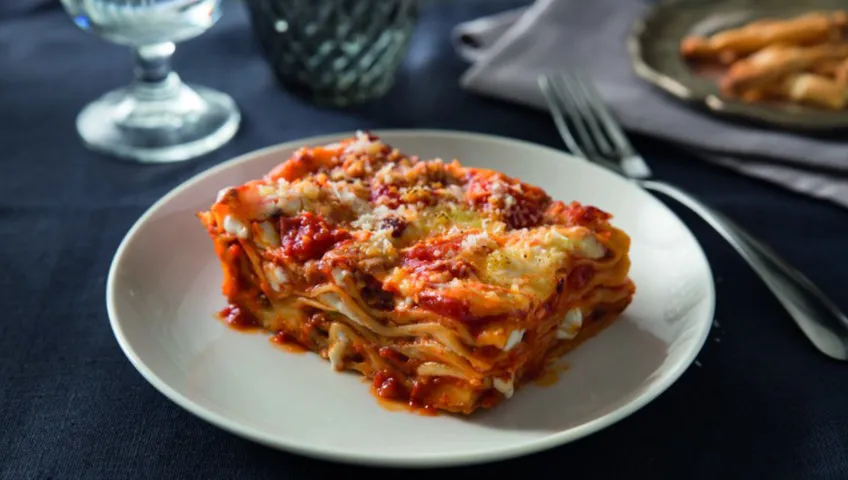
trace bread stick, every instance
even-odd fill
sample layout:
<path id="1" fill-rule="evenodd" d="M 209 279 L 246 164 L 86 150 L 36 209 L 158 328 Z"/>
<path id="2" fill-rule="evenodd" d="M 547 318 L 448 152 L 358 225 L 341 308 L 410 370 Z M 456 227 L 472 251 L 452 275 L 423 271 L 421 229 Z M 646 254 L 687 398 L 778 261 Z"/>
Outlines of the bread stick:
<path id="1" fill-rule="evenodd" d="M 819 75 L 825 76 L 826 77 L 835 78 L 838 69 L 842 62 L 841 60 L 827 60 L 811 65 L 808 69 L 809 73 L 813 73 Z"/>
<path id="2" fill-rule="evenodd" d="M 730 95 L 771 83 L 780 78 L 796 73 L 800 73 L 821 62 L 832 60 L 841 60 L 848 57 L 848 44 L 824 44 L 811 47 L 790 47 L 783 45 L 775 45 L 767 47 L 751 56 L 734 63 L 720 82 L 720 86 L 723 92 Z"/>
<path id="3" fill-rule="evenodd" d="M 729 57 L 734 59 L 748 55 L 776 43 L 799 46 L 816 44 L 840 39 L 848 21 L 848 14 L 844 11 L 830 12 L 815 12 L 787 20 L 765 19 L 750 23 L 740 28 L 723 31 L 708 38 L 697 36 L 684 38 L 681 44 L 681 53 L 684 57 L 692 59 L 719 59 L 724 56 L 726 61 Z"/>
<path id="4" fill-rule="evenodd" d="M 801 73 L 788 76 L 779 83 L 779 95 L 791 101 L 834 110 L 839 110 L 845 107 L 846 101 L 846 87 L 833 80 L 826 77 L 809 73 Z"/>
<path id="5" fill-rule="evenodd" d="M 848 59 L 845 59 L 836 67 L 834 73 L 834 77 L 836 82 L 844 87 L 848 88 Z"/>

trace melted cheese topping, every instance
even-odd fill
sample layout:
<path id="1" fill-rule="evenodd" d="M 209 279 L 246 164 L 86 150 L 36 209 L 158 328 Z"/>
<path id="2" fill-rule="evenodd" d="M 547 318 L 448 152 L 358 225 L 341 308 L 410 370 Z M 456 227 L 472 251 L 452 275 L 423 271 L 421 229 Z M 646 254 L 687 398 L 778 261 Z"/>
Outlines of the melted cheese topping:
<path id="1" fill-rule="evenodd" d="M 419 272 L 403 266 L 392 268 L 384 280 L 384 285 L 398 292 L 401 296 L 415 298 L 424 291 L 433 291 L 442 296 L 458 299 L 470 303 L 470 314 L 477 316 L 490 316 L 530 310 L 538 306 L 555 292 L 558 280 L 569 267 L 575 257 L 598 259 L 606 255 L 606 249 L 595 240 L 591 232 L 583 227 L 548 226 L 530 230 L 518 230 L 499 234 L 493 229 L 467 234 L 461 241 L 457 259 L 473 266 L 473 274 L 468 278 L 455 278 L 445 281 L 445 272 L 439 270 Z"/>
<path id="2" fill-rule="evenodd" d="M 601 258 L 605 253 L 603 248 L 584 227 L 565 228 L 558 226 L 551 226 L 512 232 L 504 237 L 504 246 L 493 251 L 486 257 L 481 277 L 484 282 L 503 287 L 513 292 L 522 294 L 541 300 L 551 295 L 556 287 L 558 271 L 568 267 L 571 254 L 594 259 Z"/>
<path id="3" fill-rule="evenodd" d="M 495 172 L 464 168 L 455 162 L 447 164 L 438 159 L 427 161 L 407 158 L 366 134 L 361 134 L 351 141 L 320 147 L 294 157 L 282 167 L 290 167 L 296 172 L 267 177 L 223 192 L 218 203 L 242 214 L 239 218 L 229 214 L 222 219 L 225 231 L 244 239 L 252 232 L 244 222 L 252 221 L 256 245 L 271 252 L 281 245 L 280 235 L 269 217 L 292 217 L 308 212 L 319 216 L 330 226 L 348 231 L 353 239 L 331 253 L 357 271 L 365 271 L 380 281 L 383 290 L 395 294 L 395 305 L 411 311 L 420 305 L 421 295 L 427 292 L 468 305 L 470 315 L 483 317 L 530 311 L 551 296 L 577 257 L 601 260 L 608 252 L 589 224 L 568 225 L 550 221 L 528 228 L 517 228 L 525 218 L 539 218 L 551 200 L 538 192 L 528 197 L 535 189 Z M 284 284 L 298 281 L 279 267 L 265 270 L 266 279 L 275 291 L 281 291 Z M 523 333 L 507 332 L 489 344 L 508 350 L 520 343 Z M 416 262 L 406 262 L 406 255 L 414 248 L 433 249 Z M 339 286 L 345 286 L 345 269 L 325 271 Z M 299 263 L 283 262 L 296 278 Z M 455 242 L 450 246 L 441 247 L 439 242 Z"/>

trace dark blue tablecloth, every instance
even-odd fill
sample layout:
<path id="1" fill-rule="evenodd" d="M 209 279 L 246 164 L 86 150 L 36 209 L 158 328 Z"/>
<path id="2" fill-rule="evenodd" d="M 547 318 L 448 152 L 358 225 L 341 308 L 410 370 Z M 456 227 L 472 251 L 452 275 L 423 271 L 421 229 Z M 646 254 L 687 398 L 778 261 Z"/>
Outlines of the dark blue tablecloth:
<path id="1" fill-rule="evenodd" d="M 0 21 L 0 192 L 0 232 L 4 246 L 0 252 L 0 477 L 6 479 L 52 479 L 303 478 L 363 474 L 395 477 L 399 472 L 336 465 L 282 453 L 227 434 L 180 409 L 147 384 L 124 357 L 110 331 L 104 303 L 105 277 L 114 251 L 128 228 L 151 203 L 188 177 L 233 156 L 277 142 L 315 134 L 360 128 L 440 127 L 489 132 L 559 147 L 557 135 L 547 115 L 468 95 L 457 88 L 457 78 L 466 66 L 452 53 L 447 34 L 457 22 L 507 8 L 516 2 L 497 0 L 461 0 L 427 7 L 396 88 L 383 101 L 347 111 L 313 108 L 278 89 L 252 37 L 241 4 L 229 4 L 221 23 L 204 35 L 179 47 L 175 64 L 184 78 L 232 93 L 244 112 L 244 123 L 237 139 L 215 154 L 181 165 L 139 166 L 116 162 L 83 149 L 74 130 L 75 115 L 88 100 L 131 79 L 129 52 L 76 30 L 55 2 L 51 8 L 17 9 Z M 569 445 L 521 459 L 479 467 L 441 471 L 435 475 L 505 474 L 512 478 L 633 478 L 848 479 L 848 365 L 831 362 L 812 348 L 763 285 L 727 245 L 694 216 L 672 204 L 695 232 L 709 256 L 718 285 L 717 325 L 697 362 L 674 386 L 647 407 L 609 429 Z M 637 137 L 637 145 L 661 177 L 695 191 L 769 241 L 848 310 L 848 212 L 706 165 L 663 144 Z M 435 474 L 421 471 L 405 474 L 417 478 Z"/>

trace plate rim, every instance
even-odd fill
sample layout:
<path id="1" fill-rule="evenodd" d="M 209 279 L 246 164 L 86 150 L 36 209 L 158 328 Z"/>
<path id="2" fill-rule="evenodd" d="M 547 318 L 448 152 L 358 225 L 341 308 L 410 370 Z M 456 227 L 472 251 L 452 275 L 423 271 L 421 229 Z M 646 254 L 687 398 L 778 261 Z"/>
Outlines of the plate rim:
<path id="1" fill-rule="evenodd" d="M 144 211 L 126 233 L 115 252 L 106 279 L 106 305 L 111 329 L 122 351 L 133 366 L 152 387 L 182 409 L 212 425 L 239 437 L 271 448 L 320 460 L 371 467 L 438 468 L 480 464 L 516 458 L 567 444 L 595 433 L 617 423 L 643 408 L 669 389 L 691 366 L 703 348 L 711 330 L 716 304 L 715 280 L 709 260 L 696 236 L 677 214 L 651 194 L 649 196 L 671 215 L 678 219 L 697 247 L 697 252 L 706 268 L 706 293 L 708 315 L 690 352 L 667 374 L 665 379 L 651 390 L 611 412 L 572 428 L 514 446 L 499 447 L 475 452 L 402 456 L 382 458 L 366 454 L 302 444 L 261 432 L 217 413 L 178 392 L 146 365 L 128 340 L 119 320 L 116 305 L 118 268 L 129 244 L 142 226 L 175 196 L 213 174 L 252 160 L 274 151 L 330 142 L 350 136 L 351 131 L 341 131 L 285 141 L 243 153 L 199 172 L 175 186 Z M 444 129 L 374 129 L 369 131 L 381 137 L 398 135 L 448 137 L 477 141 L 506 143 L 548 151 L 552 154 L 581 161 L 607 174 L 616 175 L 601 167 L 562 150 L 530 141 L 497 135 L 471 131 Z"/>

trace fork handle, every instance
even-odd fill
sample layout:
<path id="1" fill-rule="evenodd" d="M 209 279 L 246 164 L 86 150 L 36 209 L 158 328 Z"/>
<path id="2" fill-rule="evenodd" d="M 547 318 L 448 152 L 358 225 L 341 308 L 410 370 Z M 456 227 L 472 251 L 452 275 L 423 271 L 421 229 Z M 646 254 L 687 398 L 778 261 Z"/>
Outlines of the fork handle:
<path id="1" fill-rule="evenodd" d="M 650 180 L 637 180 L 643 188 L 662 193 L 676 200 L 696 213 L 726 239 L 730 244 L 751 266 L 786 309 L 803 332 L 822 353 L 839 360 L 848 360 L 848 317 L 830 300 L 811 281 L 762 242 L 754 237 L 721 213 L 709 207 L 688 192 L 667 183 Z"/>

